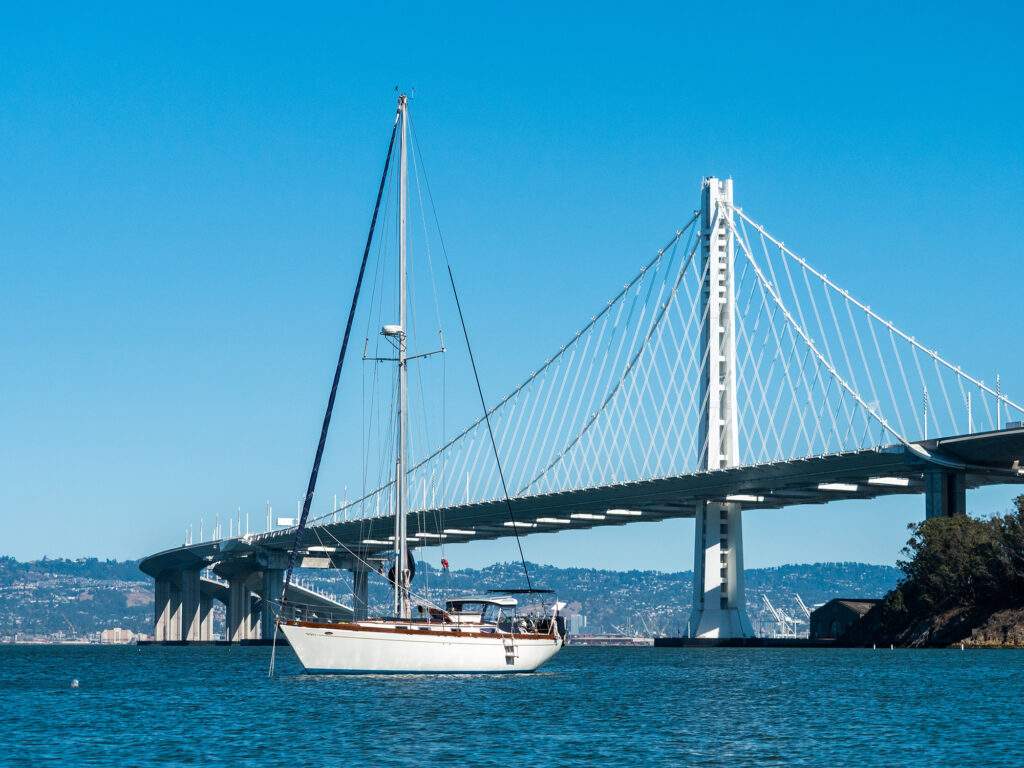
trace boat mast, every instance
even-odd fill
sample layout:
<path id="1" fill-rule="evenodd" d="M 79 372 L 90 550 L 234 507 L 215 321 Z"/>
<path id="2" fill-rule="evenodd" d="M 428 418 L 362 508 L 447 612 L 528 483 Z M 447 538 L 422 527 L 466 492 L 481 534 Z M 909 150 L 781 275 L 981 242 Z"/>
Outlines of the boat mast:
<path id="1" fill-rule="evenodd" d="M 407 97 L 403 93 L 399 98 L 399 111 L 401 116 L 400 161 L 399 242 L 399 315 L 400 332 L 398 336 L 399 347 L 398 364 L 399 387 L 398 398 L 398 428 L 396 474 L 395 583 L 395 614 L 402 619 L 409 619 L 411 614 L 408 591 L 409 576 L 407 546 L 407 518 L 408 496 L 407 469 L 407 310 L 406 227 L 407 199 Z"/>

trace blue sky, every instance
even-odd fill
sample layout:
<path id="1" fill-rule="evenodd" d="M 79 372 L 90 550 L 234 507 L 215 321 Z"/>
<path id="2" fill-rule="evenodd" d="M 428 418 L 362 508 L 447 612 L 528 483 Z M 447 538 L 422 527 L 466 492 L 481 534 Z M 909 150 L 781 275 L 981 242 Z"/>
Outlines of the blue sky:
<path id="1" fill-rule="evenodd" d="M 136 557 L 179 543 L 187 525 L 241 508 L 261 521 L 266 499 L 285 514 L 304 491 L 392 114 L 395 85 L 416 88 L 415 119 L 487 392 L 495 398 L 519 381 L 613 294 L 696 208 L 702 175 L 732 176 L 738 205 L 850 292 L 966 370 L 1024 399 L 1024 364 L 1019 348 L 1024 151 L 1018 38 L 1023 14 L 1015 5 L 859 4 L 833 8 L 812 4 L 684 7 L 680 4 L 392 5 L 371 10 L 321 5 L 291 12 L 269 5 L 4 7 L 0 21 L 0 554 Z M 744 518 L 747 566 L 822 560 L 894 561 L 924 501 L 914 498 L 749 514 Z M 528 559 L 564 565 L 690 569 L 692 523 L 681 521 L 525 539 Z M 511 542 L 452 548 L 453 565 L 475 565 L 516 556 Z M 968 506 L 980 513 L 1007 508 L 1013 487 L 970 494 Z M 319 502 L 338 492 L 341 451 L 325 458 Z"/>

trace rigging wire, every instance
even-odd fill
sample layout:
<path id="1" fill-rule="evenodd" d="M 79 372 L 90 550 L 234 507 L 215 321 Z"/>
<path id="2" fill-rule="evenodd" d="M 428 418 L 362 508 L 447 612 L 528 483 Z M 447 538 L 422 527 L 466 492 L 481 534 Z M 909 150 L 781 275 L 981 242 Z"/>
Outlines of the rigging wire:
<path id="1" fill-rule="evenodd" d="M 291 578 L 314 493 L 320 463 L 324 449 L 345 356 L 371 245 L 382 195 L 387 177 L 398 121 L 398 116 L 392 131 L 376 202 L 356 284 L 336 369 L 310 478 L 290 558 L 281 601 L 285 602 L 287 589 Z"/>
<path id="2" fill-rule="evenodd" d="M 368 575 L 381 580 L 388 584 L 394 583 L 387 576 L 379 571 L 372 560 L 365 557 L 358 551 L 350 547 L 327 527 L 317 527 L 315 530 L 325 533 L 341 548 L 357 562 L 367 568 Z M 416 602 L 434 608 L 444 608 L 430 599 L 429 593 L 415 591 L 410 587 L 409 595 Z M 318 533 L 318 541 L 323 542 Z"/>
<path id="3" fill-rule="evenodd" d="M 488 412 L 467 331 L 450 264 L 446 265 L 459 317 L 472 367 L 493 453 L 497 467 L 509 516 L 512 526 L 528 586 L 530 593 L 534 592 L 522 548 L 521 540 L 515 520 L 509 495 Z"/>
<path id="4" fill-rule="evenodd" d="M 501 482 L 509 517 L 515 537 L 528 587 L 531 593 L 533 592 L 532 583 L 522 548 L 521 540 L 515 520 L 502 466 L 490 421 L 490 416 L 483 393 L 462 310 L 445 244 L 438 220 L 436 206 L 433 199 L 428 177 L 415 128 L 412 126 L 414 152 L 420 154 L 420 164 L 423 168 L 423 175 L 435 220 L 449 278 L 470 360 L 493 453 Z"/>
<path id="5" fill-rule="evenodd" d="M 389 177 L 387 193 L 384 198 L 383 225 L 385 232 L 378 240 L 378 245 L 369 301 L 364 342 L 364 359 L 368 347 L 371 323 L 374 313 L 374 307 L 377 307 L 377 323 L 380 328 L 383 306 L 384 280 L 383 273 L 386 269 L 387 255 L 385 244 L 388 240 L 389 216 L 392 199 L 392 189 L 394 185 L 394 173 Z M 361 377 L 362 391 L 361 413 L 362 425 L 361 438 L 362 462 L 362 492 L 365 496 L 369 468 L 368 459 L 374 427 L 378 426 L 374 418 L 378 376 L 378 362 L 373 362 L 369 408 L 366 402 L 367 375 L 365 361 Z M 375 341 L 374 357 L 380 357 L 379 336 Z M 367 423 L 367 413 L 369 413 L 369 423 Z"/>
<path id="6" fill-rule="evenodd" d="M 340 376 L 346 353 L 372 240 L 387 176 L 400 114 L 400 110 L 396 116 L 386 156 L 384 169 L 381 179 L 366 244 L 363 255 L 340 351 L 313 465 L 290 557 L 282 592 L 281 605 L 285 604 L 289 587 L 303 534 L 307 521 L 336 397 Z M 269 674 L 273 674 L 273 655 Z M 276 622 L 275 624 L 275 648 L 276 646 Z"/>

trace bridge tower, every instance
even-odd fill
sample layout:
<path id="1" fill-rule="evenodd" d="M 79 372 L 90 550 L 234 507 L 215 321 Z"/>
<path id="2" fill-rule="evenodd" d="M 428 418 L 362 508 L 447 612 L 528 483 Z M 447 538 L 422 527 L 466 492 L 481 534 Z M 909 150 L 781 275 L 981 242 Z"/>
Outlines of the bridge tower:
<path id="1" fill-rule="evenodd" d="M 731 223 L 732 181 L 708 177 L 702 183 L 701 229 L 701 344 L 699 466 L 700 470 L 714 470 L 739 464 L 736 374 L 734 259 L 734 237 Z M 696 508 L 693 610 L 689 622 L 690 637 L 719 638 L 749 637 L 754 633 L 746 613 L 743 574 L 741 510 L 738 501 L 700 501 Z"/>

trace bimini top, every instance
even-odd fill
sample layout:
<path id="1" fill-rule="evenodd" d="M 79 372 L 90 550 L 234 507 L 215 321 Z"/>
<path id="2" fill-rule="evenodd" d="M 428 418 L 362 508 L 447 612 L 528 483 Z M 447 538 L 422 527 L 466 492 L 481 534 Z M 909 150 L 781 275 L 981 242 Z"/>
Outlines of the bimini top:
<path id="1" fill-rule="evenodd" d="M 486 595 L 484 596 L 469 596 L 454 598 L 446 600 L 446 604 L 449 610 L 459 612 L 464 604 L 491 604 L 503 607 L 514 607 L 518 605 L 517 599 L 509 596 L 501 595 Z"/>

